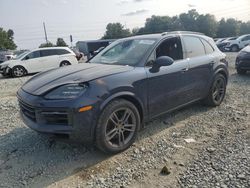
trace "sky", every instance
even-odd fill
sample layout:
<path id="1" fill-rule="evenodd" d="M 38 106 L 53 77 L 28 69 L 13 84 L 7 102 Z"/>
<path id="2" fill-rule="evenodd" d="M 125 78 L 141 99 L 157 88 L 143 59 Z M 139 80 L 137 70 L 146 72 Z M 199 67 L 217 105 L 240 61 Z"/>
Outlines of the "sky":
<path id="1" fill-rule="evenodd" d="M 30 49 L 37 48 L 40 44 L 45 42 L 43 26 L 43 22 L 45 22 L 48 38 L 54 44 L 59 36 L 62 38 L 70 45 L 69 35 L 73 35 L 73 44 L 80 40 L 87 40 L 98 39 L 102 37 L 105 31 L 106 25 L 111 22 L 121 22 L 125 27 L 130 29 L 144 26 L 145 20 L 153 15 L 162 15 L 174 16 L 192 9 L 196 9 L 201 14 L 211 13 L 215 15 L 217 20 L 224 18 L 232 17 L 241 20 L 246 21 L 250 20 L 250 0 L 0 0 L 0 26 L 6 30 L 11 29 L 14 31 L 14 39 L 19 49 Z"/>

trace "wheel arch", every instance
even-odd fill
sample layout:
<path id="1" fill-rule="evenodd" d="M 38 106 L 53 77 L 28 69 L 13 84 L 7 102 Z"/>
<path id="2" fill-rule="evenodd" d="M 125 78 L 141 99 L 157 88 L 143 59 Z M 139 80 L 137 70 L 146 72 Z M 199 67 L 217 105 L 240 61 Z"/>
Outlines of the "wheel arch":
<path id="1" fill-rule="evenodd" d="M 237 47 L 237 51 L 239 51 L 240 47 L 239 44 L 232 44 L 230 47 L 231 52 L 232 50 L 232 49 L 234 46 Z"/>
<path id="2" fill-rule="evenodd" d="M 140 100 L 140 99 L 137 98 L 134 93 L 127 91 L 123 91 L 125 92 L 120 92 L 113 95 L 107 98 L 100 106 L 100 111 L 102 111 L 108 104 L 114 100 L 119 99 L 124 99 L 134 104 L 138 111 L 140 116 L 140 119 L 141 125 L 144 119 L 144 116 L 145 112 L 144 111 L 143 104 Z"/>
<path id="3" fill-rule="evenodd" d="M 217 69 L 214 74 L 214 78 L 217 74 L 222 74 L 225 78 L 227 83 L 228 81 L 228 72 L 229 71 L 225 70 L 226 69 L 221 67 Z"/>
<path id="4" fill-rule="evenodd" d="M 62 63 L 65 62 L 69 63 L 70 66 L 71 64 L 71 62 L 67 59 L 61 59 L 59 65 L 60 67 Z"/>

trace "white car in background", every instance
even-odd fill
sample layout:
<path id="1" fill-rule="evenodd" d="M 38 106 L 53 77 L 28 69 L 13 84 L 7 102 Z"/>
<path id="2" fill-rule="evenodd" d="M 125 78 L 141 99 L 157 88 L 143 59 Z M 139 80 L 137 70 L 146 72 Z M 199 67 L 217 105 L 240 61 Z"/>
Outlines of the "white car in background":
<path id="1" fill-rule="evenodd" d="M 45 71 L 56 68 L 69 65 L 73 65 L 78 64 L 78 62 L 76 58 L 75 53 L 67 47 L 51 47 L 47 48 L 41 48 L 26 52 L 16 57 L 15 59 L 7 61 L 1 64 L 0 65 L 0 72 L 3 76 L 7 76 L 9 75 L 15 77 L 19 77 L 23 76 L 27 74 L 40 72 Z"/>
<path id="2" fill-rule="evenodd" d="M 226 45 L 223 47 L 228 51 L 237 52 L 241 49 L 242 49 L 246 46 L 250 44 L 250 34 L 246 34 L 248 35 L 243 35 L 234 40 L 230 40 L 226 41 Z"/>

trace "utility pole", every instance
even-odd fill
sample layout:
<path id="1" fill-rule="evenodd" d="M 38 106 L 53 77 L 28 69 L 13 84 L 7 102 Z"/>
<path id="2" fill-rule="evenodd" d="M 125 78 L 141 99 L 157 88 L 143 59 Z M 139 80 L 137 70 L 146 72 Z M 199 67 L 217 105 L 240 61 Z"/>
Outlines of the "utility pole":
<path id="1" fill-rule="evenodd" d="M 47 34 L 45 24 L 45 22 L 43 22 L 43 24 L 45 36 L 46 43 L 48 43 Z"/>
<path id="2" fill-rule="evenodd" d="M 73 38 L 71 34 L 70 37 L 71 46 L 73 49 Z"/>

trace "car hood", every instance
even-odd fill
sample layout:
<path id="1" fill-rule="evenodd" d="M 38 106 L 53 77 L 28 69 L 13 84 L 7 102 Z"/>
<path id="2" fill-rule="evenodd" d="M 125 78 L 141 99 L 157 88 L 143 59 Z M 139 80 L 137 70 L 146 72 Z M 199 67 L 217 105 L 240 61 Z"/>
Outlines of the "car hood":
<path id="1" fill-rule="evenodd" d="M 49 70 L 51 71 L 44 72 L 36 75 L 26 82 L 22 87 L 23 90 L 33 95 L 41 95 L 50 90 L 61 85 L 72 83 L 81 83 L 90 81 L 99 78 L 132 70 L 135 68 L 130 66 L 113 65 L 109 65 L 89 63 L 83 63 L 85 64 L 81 64 L 70 66 L 65 67 Z"/>
<path id="2" fill-rule="evenodd" d="M 2 67 L 7 67 L 9 65 L 17 62 L 17 60 L 8 60 L 2 63 L 1 64 Z"/>
<path id="3" fill-rule="evenodd" d="M 250 46 L 249 45 L 247 46 L 240 51 L 249 52 L 250 52 Z"/>

